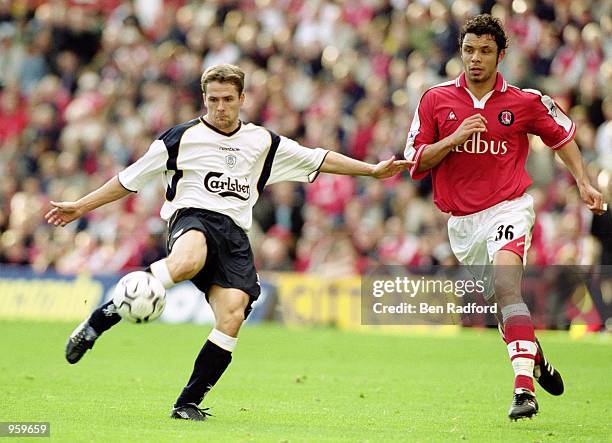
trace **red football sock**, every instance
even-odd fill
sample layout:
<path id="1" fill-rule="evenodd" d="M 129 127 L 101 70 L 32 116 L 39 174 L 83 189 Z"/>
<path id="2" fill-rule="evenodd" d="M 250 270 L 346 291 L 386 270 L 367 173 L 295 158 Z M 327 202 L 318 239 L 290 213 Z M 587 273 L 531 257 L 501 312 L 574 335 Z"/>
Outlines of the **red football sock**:
<path id="1" fill-rule="evenodd" d="M 504 342 L 504 343 L 508 344 L 508 342 L 506 339 L 503 326 L 502 325 L 498 323 L 498 329 L 501 337 Z M 535 365 L 539 365 L 541 361 L 540 353 L 536 352 L 534 361 L 535 361 Z M 537 352 L 537 342 L 536 344 L 536 350 Z"/>
<path id="2" fill-rule="evenodd" d="M 504 326 L 504 335 L 510 357 L 515 374 L 515 389 L 527 389 L 532 392 L 535 392 L 533 380 L 533 371 L 537 349 L 535 342 L 534 328 L 530 316 L 522 315 L 515 315 L 506 319 Z"/>

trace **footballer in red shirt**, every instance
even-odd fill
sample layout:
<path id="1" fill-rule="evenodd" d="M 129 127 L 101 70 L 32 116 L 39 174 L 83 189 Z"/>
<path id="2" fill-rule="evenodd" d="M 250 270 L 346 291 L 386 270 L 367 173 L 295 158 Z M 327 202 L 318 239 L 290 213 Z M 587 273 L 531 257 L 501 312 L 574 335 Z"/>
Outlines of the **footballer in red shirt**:
<path id="1" fill-rule="evenodd" d="M 515 374 L 514 397 L 509 413 L 511 419 L 530 417 L 538 412 L 533 377 L 549 394 L 560 395 L 563 391 L 563 382 L 559 373 L 545 359 L 535 336 L 529 310 L 521 295 L 521 283 L 524 260 L 531 238 L 530 234 L 535 220 L 532 197 L 525 192 L 532 182 L 525 169 L 529 146 L 528 134 L 536 135 L 558 155 L 575 178 L 582 199 L 593 213 L 600 214 L 605 211 L 602 196 L 590 183 L 577 145 L 573 140 L 576 129 L 574 124 L 551 98 L 535 90 L 518 88 L 507 83 L 496 69 L 505 55 L 507 38 L 500 21 L 487 14 L 482 14 L 467 21 L 460 34 L 460 48 L 464 71 L 457 79 L 434 86 L 425 92 L 414 115 L 405 150 L 406 158 L 415 162 L 410 171 L 412 178 L 420 179 L 431 173 L 433 181 L 434 202 L 440 210 L 451 214 L 448 224 L 450 246 L 461 264 L 470 265 L 475 278 L 482 279 L 494 271 L 485 295 L 488 302 L 496 302 L 499 309 L 498 319 Z"/>

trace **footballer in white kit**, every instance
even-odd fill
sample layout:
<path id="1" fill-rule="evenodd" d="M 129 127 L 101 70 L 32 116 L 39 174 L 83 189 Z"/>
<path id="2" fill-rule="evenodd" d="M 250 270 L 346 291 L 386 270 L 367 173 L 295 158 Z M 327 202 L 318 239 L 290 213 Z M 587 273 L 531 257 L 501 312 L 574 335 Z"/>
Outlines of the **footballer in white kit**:
<path id="1" fill-rule="evenodd" d="M 161 174 L 165 187 L 165 201 L 161 210 L 161 217 L 169 222 L 168 257 L 153 263 L 146 269 L 167 288 L 181 281 L 190 280 L 205 294 L 215 315 L 215 324 L 197 357 L 189 380 L 174 404 L 171 418 L 201 421 L 210 415 L 199 407 L 203 399 L 225 371 L 231 361 L 239 330 L 260 290 L 252 252 L 246 233 L 251 227 L 253 206 L 266 185 L 286 180 L 307 182 L 315 179 L 319 172 L 387 178 L 408 168 L 414 162 L 392 158 L 372 165 L 320 148 L 312 149 L 253 124 L 240 122 L 239 113 L 244 100 L 244 72 L 234 65 L 216 65 L 204 71 L 201 84 L 207 111 L 205 115 L 171 128 L 155 140 L 144 155 L 100 188 L 74 202 L 51 202 L 53 207 L 45 216 L 50 224 L 63 226 L 98 207 L 140 190 L 151 179 Z M 66 347 L 66 358 L 70 364 L 77 363 L 103 332 L 109 329 L 121 320 L 112 301 L 98 308 L 71 334 Z"/>
<path id="2" fill-rule="evenodd" d="M 284 181 L 313 182 L 328 151 L 320 148 L 307 148 L 290 139 L 278 135 L 262 127 L 249 123 L 238 122 L 237 128 L 229 133 L 224 133 L 200 117 L 168 130 L 152 143 L 149 149 L 140 159 L 118 174 L 119 181 L 129 191 L 136 192 L 153 178 L 161 174 L 166 190 L 166 199 L 159 215 L 166 221 L 180 208 L 192 208 L 213 209 L 230 217 L 239 226 L 247 232 L 252 225 L 252 208 L 266 185 Z"/>
<path id="3" fill-rule="evenodd" d="M 287 180 L 309 182 L 315 179 L 328 152 L 320 148 L 311 149 L 254 124 L 238 122 L 237 128 L 228 133 L 219 130 L 201 117 L 170 129 L 153 142 L 144 156 L 118 174 L 118 180 L 128 191 L 137 192 L 152 178 L 162 174 L 166 193 L 160 216 L 169 222 L 168 251 L 171 251 L 176 240 L 191 229 L 206 233 L 208 248 L 207 260 L 210 264 L 190 279 L 206 295 L 211 285 L 241 289 L 250 296 L 247 315 L 251 305 L 259 296 L 260 289 L 249 243 L 246 233 L 252 226 L 252 210 L 265 185 Z"/>

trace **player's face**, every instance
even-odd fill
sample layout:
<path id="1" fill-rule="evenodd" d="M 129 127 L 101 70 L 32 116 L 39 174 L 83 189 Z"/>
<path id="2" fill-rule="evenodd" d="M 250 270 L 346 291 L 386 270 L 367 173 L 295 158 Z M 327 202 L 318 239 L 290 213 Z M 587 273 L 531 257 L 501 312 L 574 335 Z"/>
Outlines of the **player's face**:
<path id="1" fill-rule="evenodd" d="M 236 86 L 232 83 L 210 82 L 207 86 L 204 96 L 205 103 L 207 110 L 207 118 L 210 123 L 222 131 L 230 132 L 237 127 L 240 109 L 244 101 L 244 93 L 239 94 Z"/>
<path id="2" fill-rule="evenodd" d="M 461 54 L 467 79 L 474 83 L 481 83 L 486 82 L 492 78 L 496 73 L 498 64 L 503 58 L 505 51 L 502 50 L 498 56 L 498 49 L 497 44 L 493 36 L 487 34 L 479 36 L 469 33 L 464 36 L 464 38 L 461 49 Z"/>

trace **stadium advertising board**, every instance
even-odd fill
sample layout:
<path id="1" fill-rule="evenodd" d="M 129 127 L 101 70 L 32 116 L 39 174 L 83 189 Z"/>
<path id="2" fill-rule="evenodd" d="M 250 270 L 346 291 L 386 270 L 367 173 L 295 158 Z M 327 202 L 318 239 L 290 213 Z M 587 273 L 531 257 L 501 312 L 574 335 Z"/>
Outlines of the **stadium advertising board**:
<path id="1" fill-rule="evenodd" d="M 248 321 L 276 320 L 288 325 L 321 325 L 349 329 L 368 328 L 382 326 L 429 325 L 495 326 L 494 307 L 486 305 L 479 280 L 457 272 L 443 269 L 433 270 L 386 267 L 368 275 L 331 279 L 300 273 L 277 273 L 264 276 L 262 280 L 262 295 L 254 305 Z M 566 329 L 573 325 L 580 325 L 588 330 L 598 330 L 612 323 L 612 267 L 587 268 L 554 266 L 542 269 L 527 266 L 523 283 L 523 293 L 537 328 Z M 26 267 L 2 266 L 0 270 L 0 319 L 67 320 L 80 320 L 102 303 L 111 299 L 114 286 L 122 275 L 94 276 L 87 275 L 65 276 L 51 272 L 37 273 Z M 214 321 L 212 311 L 201 293 L 189 281 L 168 289 L 167 303 L 160 320 L 164 322 L 209 324 Z"/>
<path id="2" fill-rule="evenodd" d="M 86 316 L 98 305 L 106 291 L 117 281 L 111 277 L 94 277 L 83 274 L 77 277 L 63 276 L 52 272 L 36 273 L 29 268 L 0 266 L 0 319 L 56 320 L 79 320 Z"/>
<path id="3" fill-rule="evenodd" d="M 325 279 L 310 275 L 296 274 L 281 274 L 274 280 L 284 323 L 295 325 L 329 325 L 352 329 L 362 326 L 440 325 L 495 326 L 496 306 L 485 303 L 484 293 L 490 290 L 492 278 L 489 266 L 480 269 L 432 267 L 425 269 L 411 269 L 391 266 L 379 269 L 367 276 L 332 279 Z M 612 267 L 551 266 L 547 267 L 527 267 L 524 272 L 523 293 L 537 328 L 545 329 L 567 329 L 571 326 L 578 326 L 595 331 L 612 324 Z"/>
<path id="4" fill-rule="evenodd" d="M 37 273 L 26 267 L 0 266 L 0 319 L 59 320 L 81 320 L 100 304 L 111 299 L 114 287 L 122 275 L 118 274 L 95 276 L 84 274 L 76 276 L 65 276 L 53 272 Z M 170 323 L 187 323 L 210 324 L 214 322 L 212 311 L 201 292 L 187 281 L 168 290 L 167 304 L 159 320 Z M 269 309 L 269 300 L 270 285 L 262 280 L 262 293 L 259 300 L 253 306 L 253 310 L 248 319 L 251 323 L 259 321 L 265 317 Z"/>

